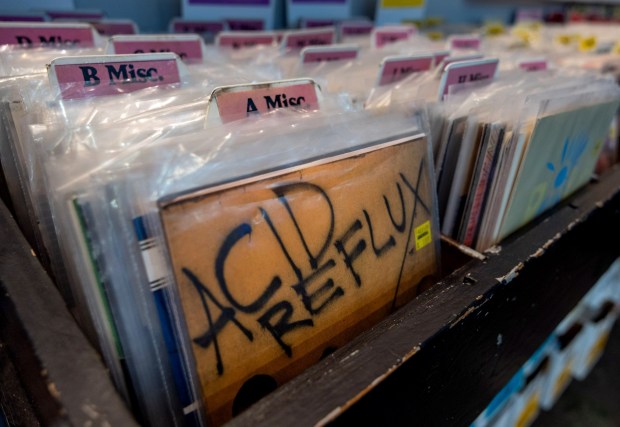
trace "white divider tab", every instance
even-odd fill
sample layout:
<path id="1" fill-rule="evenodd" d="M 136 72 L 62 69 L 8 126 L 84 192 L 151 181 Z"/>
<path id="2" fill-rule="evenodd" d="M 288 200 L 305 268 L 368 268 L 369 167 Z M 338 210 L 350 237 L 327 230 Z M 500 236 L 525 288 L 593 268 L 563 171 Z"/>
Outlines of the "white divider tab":
<path id="1" fill-rule="evenodd" d="M 126 93 L 154 86 L 184 82 L 188 73 L 177 55 L 170 53 L 158 53 L 156 54 L 116 55 L 86 56 L 57 58 L 48 65 L 48 75 L 51 86 L 62 99 L 77 99 Z"/>
<path id="2" fill-rule="evenodd" d="M 45 23 L 35 22 L 31 23 L 15 22 L 0 22 L 0 45 L 20 45 L 26 47 L 39 47 L 43 46 L 56 47 L 60 46 L 67 47 L 93 47 L 96 43 L 96 36 L 94 28 L 90 25 L 85 23 Z"/>
<path id="3" fill-rule="evenodd" d="M 226 123 L 247 118 L 253 115 L 264 114 L 279 109 L 285 108 L 306 111 L 319 109 L 321 96 L 319 86 L 312 79 L 292 79 L 254 84 L 229 86 L 217 88 L 212 92 L 208 115 L 210 121 L 219 121 Z"/>
<path id="4" fill-rule="evenodd" d="M 202 63 L 205 56 L 205 49 L 203 40 L 198 34 L 173 34 L 171 35 L 133 35 L 115 36 L 111 38 L 107 48 L 108 53 L 121 54 L 162 53 L 169 52 L 177 54 L 184 62 L 191 64 Z"/>
<path id="5" fill-rule="evenodd" d="M 499 61 L 498 59 L 483 59 L 479 60 L 475 60 L 451 63 L 444 70 L 440 84 L 438 97 L 441 102 L 448 93 L 451 86 L 466 83 L 494 79 L 497 72 Z"/>

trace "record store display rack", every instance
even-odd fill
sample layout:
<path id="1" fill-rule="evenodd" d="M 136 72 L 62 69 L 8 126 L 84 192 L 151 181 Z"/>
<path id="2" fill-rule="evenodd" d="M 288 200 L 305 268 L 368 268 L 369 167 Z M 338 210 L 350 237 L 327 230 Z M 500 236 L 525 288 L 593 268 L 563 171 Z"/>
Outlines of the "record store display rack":
<path id="1" fill-rule="evenodd" d="M 366 20 L 328 22 L 290 31 L 238 31 L 224 21 L 175 27 L 185 35 L 138 35 L 135 24 L 88 18 L 91 22 L 0 23 L 0 156 L 2 167 L 0 218 L 0 421 L 9 425 L 354 425 L 531 425 L 540 409 L 550 409 L 572 378 L 583 380 L 599 358 L 620 308 L 620 172 L 617 129 L 620 92 L 614 73 L 620 63 L 620 29 L 582 23 L 554 27 L 531 19 L 509 28 L 492 24 L 465 34 L 424 30 L 425 23 L 378 27 Z"/>

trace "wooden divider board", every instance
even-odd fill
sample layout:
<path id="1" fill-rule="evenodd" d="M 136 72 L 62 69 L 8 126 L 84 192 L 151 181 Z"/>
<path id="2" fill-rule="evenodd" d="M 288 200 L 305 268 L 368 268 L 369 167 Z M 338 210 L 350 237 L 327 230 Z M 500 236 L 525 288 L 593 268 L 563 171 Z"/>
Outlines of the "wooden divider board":
<path id="1" fill-rule="evenodd" d="M 426 137 L 414 136 L 211 187 L 163 199 L 159 204 L 166 240 L 203 396 L 210 421 L 218 425 L 232 416 L 233 401 L 243 384 L 255 375 L 269 375 L 281 384 L 319 360 L 326 350 L 343 345 L 354 335 L 387 315 L 393 307 L 414 295 L 417 282 L 437 272 L 438 225 L 434 216 L 433 182 L 429 174 Z"/>

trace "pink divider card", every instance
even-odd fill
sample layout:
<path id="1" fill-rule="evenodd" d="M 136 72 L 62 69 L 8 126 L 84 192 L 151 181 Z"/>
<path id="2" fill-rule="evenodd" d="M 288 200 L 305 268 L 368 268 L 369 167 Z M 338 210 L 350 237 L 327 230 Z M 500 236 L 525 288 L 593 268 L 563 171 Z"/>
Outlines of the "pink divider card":
<path id="1" fill-rule="evenodd" d="M 215 89 L 212 95 L 212 100 L 215 100 L 221 121 L 226 123 L 246 118 L 255 114 L 263 114 L 280 108 L 300 109 L 305 111 L 319 109 L 319 100 L 318 87 L 312 80 L 302 79 L 252 85 L 234 86 Z"/>
<path id="2" fill-rule="evenodd" d="M 255 19 L 227 19 L 226 22 L 228 26 L 231 31 L 263 31 L 265 28 L 265 24 L 263 20 Z"/>
<path id="3" fill-rule="evenodd" d="M 102 20 L 100 21 L 90 21 L 89 23 L 97 30 L 99 34 L 106 36 L 123 35 L 131 35 L 137 33 L 137 29 L 136 25 L 132 21 L 126 20 Z"/>
<path id="4" fill-rule="evenodd" d="M 417 30 L 413 27 L 407 26 L 388 26 L 384 27 L 379 27 L 374 29 L 371 36 L 371 42 L 375 48 L 380 48 L 385 46 L 385 45 L 404 40 L 408 40 Z"/>
<path id="5" fill-rule="evenodd" d="M 238 32 L 230 31 L 232 32 L 223 31 L 217 37 L 215 43 L 217 46 L 237 49 L 247 47 L 251 47 L 259 45 L 273 45 L 277 40 L 277 34 L 270 32 L 247 32 L 249 31 Z"/>
<path id="6" fill-rule="evenodd" d="M 342 36 L 356 36 L 367 35 L 371 33 L 374 27 L 373 23 L 368 21 L 345 21 L 340 24 L 340 32 Z"/>
<path id="7" fill-rule="evenodd" d="M 445 50 L 447 51 L 440 51 L 434 52 L 434 66 L 436 67 L 440 64 L 441 64 L 444 59 L 450 56 L 450 51 Z"/>
<path id="8" fill-rule="evenodd" d="M 349 60 L 357 58 L 359 49 L 356 45 L 343 45 L 339 46 L 335 45 L 330 46 L 312 46 L 303 49 L 300 54 L 302 63 L 310 63 L 328 61 Z"/>
<path id="9" fill-rule="evenodd" d="M 405 56 L 393 57 L 388 57 L 383 60 L 379 74 L 379 86 L 390 84 L 400 81 L 412 74 L 425 71 L 429 71 L 432 67 L 434 62 L 434 57 L 433 53 L 428 55 Z"/>
<path id="10" fill-rule="evenodd" d="M 116 54 L 160 53 L 167 52 L 171 52 L 177 54 L 184 62 L 192 64 L 203 62 L 203 49 L 202 40 L 198 34 L 188 34 L 186 35 L 152 36 L 122 36 L 112 37 L 111 43 Z"/>
<path id="11" fill-rule="evenodd" d="M 529 72 L 534 71 L 543 71 L 548 69 L 548 64 L 546 59 L 531 59 L 527 60 L 519 61 L 518 66 L 519 68 Z"/>
<path id="12" fill-rule="evenodd" d="M 211 33 L 216 34 L 226 29 L 226 24 L 221 21 L 208 21 L 186 20 L 174 20 L 171 27 L 172 32 L 177 33 Z"/>
<path id="13" fill-rule="evenodd" d="M 300 26 L 302 28 L 313 28 L 330 27 L 336 25 L 336 21 L 331 19 L 303 19 Z"/>
<path id="14" fill-rule="evenodd" d="M 499 62 L 498 59 L 483 59 L 477 60 L 458 62 L 450 64 L 444 70 L 439 88 L 439 100 L 441 101 L 449 92 L 451 86 L 471 82 L 493 79 L 497 72 Z"/>
<path id="15" fill-rule="evenodd" d="M 454 36 L 450 37 L 448 41 L 450 49 L 461 50 L 466 50 L 464 49 L 473 50 L 479 50 L 481 43 L 480 37 L 473 35 L 463 35 L 461 36 Z"/>
<path id="16" fill-rule="evenodd" d="M 63 19 L 90 19 L 88 20 L 97 19 L 103 19 L 105 14 L 101 11 L 77 10 L 49 10 L 45 12 L 52 20 Z"/>
<path id="17" fill-rule="evenodd" d="M 285 33 L 282 43 L 282 46 L 287 49 L 301 49 L 308 46 L 327 45 L 333 44 L 336 38 L 334 28 L 327 28 L 323 29 L 312 29 Z"/>
<path id="18" fill-rule="evenodd" d="M 62 99 L 76 99 L 112 95 L 131 92 L 150 87 L 181 82 L 181 73 L 178 62 L 173 54 L 157 54 L 153 55 L 138 55 L 83 57 L 69 57 L 53 60 L 49 69 L 49 75 L 51 86 L 57 88 Z"/>
<path id="19" fill-rule="evenodd" d="M 54 46 L 93 47 L 95 44 L 94 32 L 92 27 L 87 24 L 76 24 L 70 23 L 64 24 L 42 23 L 32 23 L 32 24 L 3 22 L 5 23 L 0 23 L 0 45 L 4 44 L 9 45 L 19 45 L 27 47 Z"/>
<path id="20" fill-rule="evenodd" d="M 32 14 L 24 14 L 14 13 L 16 14 L 8 13 L 0 13 L 0 21 L 3 22 L 45 22 L 46 20 L 45 16 L 41 14 L 42 15 Z"/>

